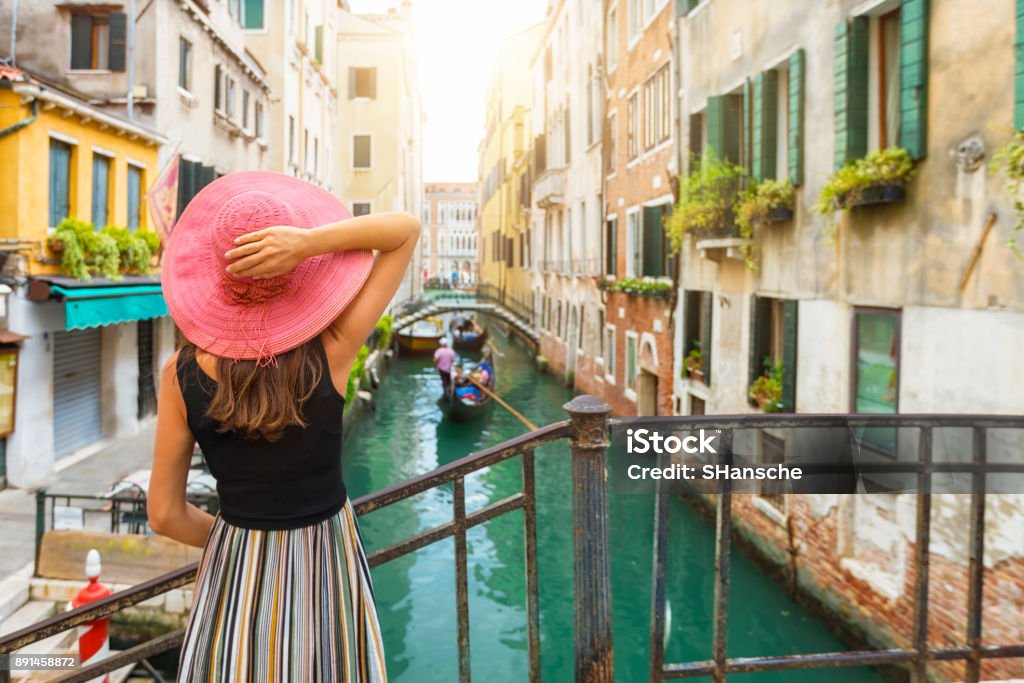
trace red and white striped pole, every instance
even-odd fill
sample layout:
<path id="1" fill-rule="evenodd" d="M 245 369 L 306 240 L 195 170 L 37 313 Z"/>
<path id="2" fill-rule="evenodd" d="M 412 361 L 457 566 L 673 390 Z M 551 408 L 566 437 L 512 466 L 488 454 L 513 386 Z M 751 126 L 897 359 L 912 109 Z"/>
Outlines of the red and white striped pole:
<path id="1" fill-rule="evenodd" d="M 104 617 L 95 621 L 88 622 L 78 627 L 79 650 L 82 666 L 101 660 L 110 654 L 108 629 L 109 617 Z M 98 582 L 101 566 L 99 551 L 91 548 L 86 557 L 86 575 L 89 582 L 70 602 L 68 608 L 73 609 L 110 595 L 112 591 Z M 92 679 L 89 683 L 109 683 L 109 675 Z"/>

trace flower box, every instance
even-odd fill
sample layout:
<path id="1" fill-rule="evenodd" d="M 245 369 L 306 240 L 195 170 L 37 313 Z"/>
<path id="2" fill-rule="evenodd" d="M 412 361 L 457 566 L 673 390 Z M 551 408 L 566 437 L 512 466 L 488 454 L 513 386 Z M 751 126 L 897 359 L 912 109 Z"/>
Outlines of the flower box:
<path id="1" fill-rule="evenodd" d="M 792 221 L 794 217 L 794 213 L 793 209 L 787 206 L 779 206 L 771 209 L 767 212 L 764 219 L 765 223 L 779 223 Z"/>
<path id="2" fill-rule="evenodd" d="M 906 197 L 906 185 L 902 183 L 890 183 L 890 184 L 870 186 L 855 193 L 848 193 L 842 196 L 839 202 L 841 208 L 850 208 L 881 204 L 899 203 L 904 201 Z"/>

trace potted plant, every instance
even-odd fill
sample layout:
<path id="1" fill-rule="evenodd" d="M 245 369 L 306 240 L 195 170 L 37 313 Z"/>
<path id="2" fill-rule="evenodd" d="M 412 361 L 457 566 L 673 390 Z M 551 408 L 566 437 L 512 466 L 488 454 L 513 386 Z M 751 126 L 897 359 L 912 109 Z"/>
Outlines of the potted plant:
<path id="1" fill-rule="evenodd" d="M 1017 257 L 1024 260 L 1024 254 L 1020 249 L 1017 241 L 1024 228 L 1024 185 L 1024 131 L 1015 134 L 1009 143 L 995 153 L 992 162 L 992 170 L 1002 173 L 1006 181 L 1006 190 L 1012 199 L 1017 220 L 1007 240 L 1007 244 Z"/>
<path id="2" fill-rule="evenodd" d="M 684 366 L 689 378 L 704 382 L 703 359 L 701 345 L 698 340 L 693 340 L 691 349 L 684 359 Z"/>
<path id="3" fill-rule="evenodd" d="M 710 148 L 698 161 L 691 162 L 691 172 L 680 180 L 680 199 L 664 223 L 670 237 L 673 250 L 678 250 L 687 234 L 705 235 L 714 231 L 726 229 L 732 220 L 733 200 L 745 174 L 742 168 L 717 156 Z"/>
<path id="4" fill-rule="evenodd" d="M 749 388 L 748 393 L 749 398 L 762 410 L 766 412 L 778 412 L 782 410 L 782 389 L 783 365 L 781 361 L 773 363 L 770 358 L 765 357 L 764 362 L 765 373 L 756 378 Z"/>
<path id="5" fill-rule="evenodd" d="M 755 229 L 771 223 L 792 220 L 794 215 L 795 191 L 789 180 L 773 180 L 769 179 L 753 185 L 739 195 L 735 209 L 736 222 L 740 237 L 749 241 L 752 237 Z M 747 268 L 752 271 L 757 269 L 753 256 L 753 244 L 745 243 L 740 248 Z"/>
<path id="6" fill-rule="evenodd" d="M 146 275 L 152 270 L 154 252 L 160 247 L 160 239 L 153 230 L 141 229 L 133 232 L 124 227 L 109 226 L 100 231 L 100 235 L 106 235 L 112 238 L 117 246 L 120 259 L 121 269 L 127 274 Z"/>
<path id="7" fill-rule="evenodd" d="M 79 280 L 90 280 L 93 274 L 110 279 L 120 279 L 120 255 L 116 242 L 108 235 L 97 232 L 91 223 L 72 218 L 65 218 L 56 229 L 53 238 L 60 243 L 61 265 L 62 272 Z"/>
<path id="8" fill-rule="evenodd" d="M 831 219 L 837 211 L 875 204 L 900 202 L 906 197 L 906 183 L 913 177 L 915 170 L 909 154 L 905 149 L 895 147 L 870 153 L 862 159 L 852 160 L 834 173 L 822 189 L 817 202 L 812 208 L 816 212 Z"/>

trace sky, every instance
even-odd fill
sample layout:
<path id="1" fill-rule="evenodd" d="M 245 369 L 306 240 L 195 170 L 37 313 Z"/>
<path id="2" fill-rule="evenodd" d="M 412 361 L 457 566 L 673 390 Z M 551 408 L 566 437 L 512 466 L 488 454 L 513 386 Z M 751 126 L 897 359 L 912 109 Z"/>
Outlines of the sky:
<path id="1" fill-rule="evenodd" d="M 484 133 L 486 86 L 502 39 L 544 19 L 548 0 L 412 0 L 420 85 L 426 117 L 424 125 L 424 178 L 426 182 L 476 180 L 478 161 L 477 147 Z M 349 0 L 355 13 L 384 13 L 389 6 L 397 6 L 399 0 Z"/>

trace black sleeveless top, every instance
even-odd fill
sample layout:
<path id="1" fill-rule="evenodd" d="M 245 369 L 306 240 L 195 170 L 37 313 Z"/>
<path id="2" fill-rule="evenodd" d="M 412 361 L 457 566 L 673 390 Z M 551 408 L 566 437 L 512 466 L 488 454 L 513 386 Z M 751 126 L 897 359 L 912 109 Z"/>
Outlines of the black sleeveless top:
<path id="1" fill-rule="evenodd" d="M 317 350 L 323 368 L 318 386 L 302 408 L 307 427 L 288 426 L 279 441 L 271 442 L 261 438 L 249 439 L 233 431 L 219 432 L 219 422 L 205 415 L 217 383 L 199 367 L 192 346 L 180 350 L 176 369 L 186 408 L 188 424 L 204 455 L 212 475 L 217 481 L 221 517 L 230 524 L 249 529 L 276 530 L 298 528 L 318 523 L 337 513 L 348 497 L 341 473 L 342 422 L 344 400 L 333 384 L 322 340 L 318 337 L 311 342 Z"/>

